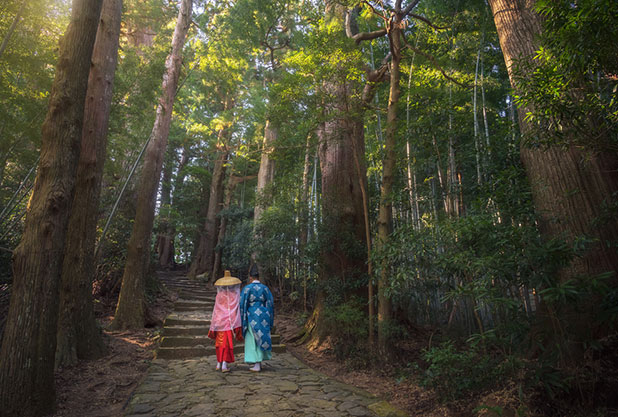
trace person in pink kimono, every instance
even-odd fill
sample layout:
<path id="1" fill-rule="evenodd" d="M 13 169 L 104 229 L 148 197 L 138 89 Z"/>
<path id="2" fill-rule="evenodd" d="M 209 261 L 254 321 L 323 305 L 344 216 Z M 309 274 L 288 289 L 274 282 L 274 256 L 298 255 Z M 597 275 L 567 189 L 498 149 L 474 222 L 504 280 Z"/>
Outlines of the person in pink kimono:
<path id="1" fill-rule="evenodd" d="M 226 270 L 223 278 L 218 279 L 214 284 L 217 288 L 217 293 L 213 310 L 208 337 L 215 340 L 215 344 L 217 360 L 216 370 L 220 370 L 223 372 L 229 372 L 228 364 L 234 362 L 234 347 L 233 343 L 234 335 L 237 341 L 243 341 L 242 330 L 242 326 L 239 307 L 240 299 L 240 287 L 241 281 L 237 278 L 231 276 L 230 271 Z"/>

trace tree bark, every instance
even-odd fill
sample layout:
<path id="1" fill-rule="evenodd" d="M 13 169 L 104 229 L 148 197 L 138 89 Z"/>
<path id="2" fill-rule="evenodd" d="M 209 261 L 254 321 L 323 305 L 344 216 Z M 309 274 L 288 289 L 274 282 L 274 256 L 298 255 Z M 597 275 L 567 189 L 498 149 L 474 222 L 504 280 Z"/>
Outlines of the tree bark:
<path id="1" fill-rule="evenodd" d="M 329 234 L 329 247 L 322 260 L 321 280 L 330 279 L 337 279 L 344 283 L 366 274 L 366 252 L 364 247 L 365 229 L 362 193 L 355 164 L 354 153 L 364 156 L 364 132 L 362 119 L 355 117 L 356 111 L 349 108 L 344 110 L 348 105 L 346 98 L 351 94 L 351 85 L 346 81 L 330 85 L 331 91 L 336 93 L 335 101 L 327 106 L 331 111 L 331 119 L 326 121 L 323 128 L 317 133 L 320 140 L 319 154 L 322 177 L 322 211 L 323 221 Z M 363 158 L 359 162 L 361 172 L 366 172 Z M 352 241 L 363 246 L 357 250 L 351 247 Z M 366 176 L 362 176 L 362 183 L 366 188 Z"/>
<path id="2" fill-rule="evenodd" d="M 174 231 L 169 214 L 171 211 L 171 201 L 172 187 L 171 183 L 172 179 L 172 172 L 174 164 L 174 158 L 170 156 L 163 170 L 163 174 L 161 188 L 161 204 L 159 220 L 159 231 L 156 242 L 155 247 L 157 255 L 159 268 L 170 269 L 174 267 Z"/>
<path id="3" fill-rule="evenodd" d="M 591 277 L 604 272 L 613 272 L 615 286 L 618 269 L 618 254 L 615 243 L 618 239 L 618 219 L 614 218 L 603 221 L 603 208 L 618 190 L 618 156 L 615 151 L 608 150 L 603 152 L 574 145 L 565 146 L 531 147 L 523 145 L 519 151 L 531 185 L 534 203 L 539 219 L 541 234 L 546 238 L 565 238 L 569 244 L 581 237 L 591 238 L 596 241 L 583 256 L 577 257 L 558 274 L 562 281 L 580 276 Z M 534 69 L 534 58 L 542 28 L 541 17 L 533 11 L 535 0 L 489 0 L 511 83 L 516 92 L 519 88 L 514 66 L 516 59 L 529 63 Z M 524 135 L 532 134 L 532 127 L 524 117 L 532 108 L 519 108 L 518 116 L 521 130 Z M 580 322 L 579 328 L 587 333 L 599 327 Z M 574 313 L 572 320 L 578 322 L 585 316 Z M 567 136 L 574 133 L 564 132 Z"/>
<path id="4" fill-rule="evenodd" d="M 211 183 L 209 200 L 205 223 L 201 233 L 196 255 L 191 265 L 189 275 L 193 277 L 206 272 L 210 275 L 213 270 L 214 262 L 214 250 L 217 243 L 219 224 L 220 219 L 218 215 L 221 210 L 224 196 L 224 183 L 228 154 L 228 150 L 220 150 L 214 165 Z M 227 134 L 224 130 L 220 130 L 220 137 Z M 213 281 L 215 277 L 210 276 L 209 281 Z"/>
<path id="5" fill-rule="evenodd" d="M 376 243 L 376 250 L 383 250 L 388 243 L 392 229 L 392 196 L 396 162 L 397 158 L 396 146 L 397 110 L 400 94 L 400 84 L 401 39 L 402 33 L 400 25 L 402 16 L 394 13 L 389 23 L 390 27 L 388 34 L 391 54 L 390 77 L 390 87 L 387 114 L 385 146 L 385 156 L 383 162 L 383 170 L 379 209 L 377 224 L 378 232 Z M 386 293 L 389 285 L 390 267 L 389 261 L 385 257 L 380 269 L 380 274 L 378 278 L 378 317 L 377 321 L 378 333 L 378 344 L 381 351 L 386 351 L 387 343 L 387 336 L 385 332 L 385 327 L 392 315 L 392 303 Z"/>
<path id="6" fill-rule="evenodd" d="M 123 275 L 121 289 L 114 319 L 111 325 L 113 329 L 139 328 L 144 325 L 145 298 L 144 289 L 144 282 L 150 258 L 150 240 L 152 232 L 157 191 L 161 174 L 163 159 L 167 145 L 175 96 L 182 63 L 182 50 L 191 21 L 192 0 L 181 0 L 179 13 L 172 41 L 172 49 L 166 60 L 162 86 L 162 96 L 158 105 L 150 142 L 146 150 L 145 158 L 141 173 L 136 214 L 132 232 L 128 245 L 127 259 Z"/>
<path id="7" fill-rule="evenodd" d="M 260 166 L 258 172 L 256 194 L 257 198 L 254 210 L 254 241 L 259 242 L 261 238 L 258 228 L 260 220 L 264 211 L 268 207 L 267 198 L 268 187 L 272 182 L 274 178 L 275 166 L 275 162 L 270 156 L 273 150 L 273 145 L 276 141 L 278 136 L 278 132 L 277 128 L 273 126 L 271 122 L 267 118 L 264 130 L 264 135 Z M 258 262 L 258 255 L 255 251 L 252 255 L 252 261 L 257 264 L 263 282 L 268 282 L 268 272 L 266 268 Z"/>
<path id="8" fill-rule="evenodd" d="M 98 0 L 74 0 L 71 21 L 60 44 L 59 59 L 50 97 L 49 110 L 42 127 L 41 159 L 21 241 L 13 255 L 13 284 L 11 300 L 0 355 L 0 416 L 31 416 L 47 414 L 53 412 L 55 395 L 53 375 L 58 311 L 58 300 L 66 233 L 74 191 L 76 171 L 79 159 L 85 101 L 91 57 L 99 20 L 102 2 Z"/>
<path id="9" fill-rule="evenodd" d="M 106 350 L 94 316 L 92 300 L 92 278 L 95 274 L 94 252 L 103 167 L 106 153 L 108 124 L 111 105 L 114 77 L 117 61 L 122 5 L 122 0 L 104 0 L 92 58 L 84 118 L 80 159 L 77 172 L 77 181 L 67 235 L 60 296 L 56 356 L 56 367 L 75 364 L 78 359 L 92 359 L 102 356 Z"/>
<path id="10" fill-rule="evenodd" d="M 321 85 L 324 95 L 324 121 L 315 132 L 318 138 L 318 152 L 320 164 L 322 200 L 321 204 L 323 231 L 321 238 L 325 242 L 318 273 L 319 284 L 312 316 L 305 327 L 307 336 L 315 343 L 319 342 L 318 335 L 322 334 L 322 311 L 326 307 L 325 284 L 330 281 L 340 281 L 337 286 L 345 289 L 344 300 L 348 295 L 356 295 L 370 301 L 366 287 L 357 285 L 368 276 L 365 218 L 363 194 L 367 189 L 367 183 L 365 161 L 364 126 L 363 115 L 366 107 L 373 97 L 375 85 L 382 80 L 386 67 L 368 73 L 368 83 L 364 87 L 357 82 L 342 76 L 337 76 L 338 71 L 328 80 Z M 341 5 L 329 3 L 326 12 L 326 19 L 337 23 L 346 29 L 346 34 L 349 38 L 363 40 L 355 36 L 356 27 L 354 17 L 356 10 L 349 12 Z M 349 290 L 356 287 L 352 294 Z"/>
<path id="11" fill-rule="evenodd" d="M 322 237 L 325 242 L 318 277 L 320 285 L 317 295 L 312 319 L 318 334 L 322 333 L 322 310 L 326 304 L 323 285 L 329 281 L 339 281 L 338 287 L 345 289 L 344 298 L 351 295 L 350 291 L 359 281 L 367 278 L 367 253 L 365 245 L 365 229 L 362 187 L 367 188 L 365 161 L 360 156 L 365 154 L 363 115 L 366 103 L 363 99 L 363 85 L 335 73 L 331 79 L 323 83 L 322 87 L 325 93 L 324 110 L 324 122 L 317 131 L 319 144 L 318 151 L 321 171 L 322 213 Z M 337 21 L 343 29 L 347 13 L 344 7 L 332 4 L 327 11 L 327 19 Z M 359 286 L 353 293 L 367 300 L 368 296 L 364 286 Z M 365 96 L 371 100 L 370 88 Z M 364 174 L 359 180 L 359 172 Z"/>

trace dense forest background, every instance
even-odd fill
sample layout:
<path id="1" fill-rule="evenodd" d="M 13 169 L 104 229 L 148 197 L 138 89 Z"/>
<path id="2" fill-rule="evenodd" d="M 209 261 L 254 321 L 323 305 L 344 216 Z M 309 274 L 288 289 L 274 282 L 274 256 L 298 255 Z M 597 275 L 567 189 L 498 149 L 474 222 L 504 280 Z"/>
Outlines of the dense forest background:
<path id="1" fill-rule="evenodd" d="M 19 400 L 8 385 L 19 371 L 11 345 L 20 343 L 11 326 L 31 327 L 40 345 L 29 350 L 52 359 L 29 377 L 32 393 L 42 389 L 55 357 L 57 366 L 99 354 L 100 342 L 92 314 L 92 297 L 119 297 L 114 328 L 129 328 L 148 324 L 148 304 L 158 285 L 151 278 L 153 268 L 184 269 L 195 279 L 211 282 L 227 268 L 243 279 L 254 262 L 282 308 L 294 311 L 306 325 L 296 342 L 330 345 L 339 359 L 359 367 L 380 366 L 372 357 L 400 363 L 398 378 L 415 378 L 447 402 L 496 389 L 511 389 L 518 415 L 606 415 L 616 408 L 617 371 L 618 263 L 618 8 L 613 0 L 553 1 L 541 0 L 353 1 L 240 0 L 230 1 L 105 0 L 87 89 L 74 117 L 61 122 L 51 118 L 67 110 L 71 95 L 55 100 L 77 76 L 60 77 L 76 66 L 70 58 L 77 12 L 85 1 L 6 1 L 0 5 L 0 284 L 12 303 L 2 312 L 1 405 L 9 411 Z M 412 359 L 405 352 L 406 341 L 431 334 L 426 348 Z M 36 253 L 50 265 L 44 277 L 25 256 Z M 52 127 L 76 135 L 72 145 L 52 137 Z M 44 176 L 68 179 L 45 195 Z M 48 408 L 50 395 L 36 395 L 35 411 Z M 49 161 L 70 158 L 64 175 Z M 85 152 L 87 135 L 96 136 L 97 151 Z M 67 203 L 37 206 L 38 201 L 60 201 L 64 191 Z M 93 91 L 94 79 L 108 87 Z"/>

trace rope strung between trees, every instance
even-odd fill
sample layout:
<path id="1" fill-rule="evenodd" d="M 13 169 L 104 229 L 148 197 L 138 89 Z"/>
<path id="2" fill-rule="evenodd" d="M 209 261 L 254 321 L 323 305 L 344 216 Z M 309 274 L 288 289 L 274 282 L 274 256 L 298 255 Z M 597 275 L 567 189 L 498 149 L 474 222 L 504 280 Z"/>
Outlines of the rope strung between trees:
<path id="1" fill-rule="evenodd" d="M 151 139 L 152 134 L 145 143 L 142 148 L 136 160 L 133 165 L 131 170 L 117 198 L 108 218 L 105 226 L 100 237 L 95 250 L 94 257 L 96 259 L 101 246 L 103 242 L 112 219 L 118 207 L 120 200 L 125 192 L 126 188 L 134 173 L 138 164 L 141 159 L 144 152 L 147 146 Z"/>
<path id="2" fill-rule="evenodd" d="M 0 214 L 0 223 L 2 223 L 5 217 L 12 212 L 14 208 L 20 202 L 17 202 L 12 208 L 11 206 L 14 200 L 19 193 L 30 176 L 37 166 L 40 160 L 40 155 L 34 164 L 22 181 L 20 185 L 11 198 L 3 210 Z M 31 185 L 30 189 L 33 187 Z M 10 209 L 9 211 L 9 207 L 11 207 Z"/>

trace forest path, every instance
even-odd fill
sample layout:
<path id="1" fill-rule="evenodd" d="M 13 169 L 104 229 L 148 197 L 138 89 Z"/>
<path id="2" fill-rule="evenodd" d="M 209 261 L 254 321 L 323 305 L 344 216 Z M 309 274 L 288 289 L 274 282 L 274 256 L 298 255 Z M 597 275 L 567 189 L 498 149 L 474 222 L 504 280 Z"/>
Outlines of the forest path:
<path id="1" fill-rule="evenodd" d="M 164 279 L 167 286 L 178 291 L 180 295 L 174 310 L 166 320 L 165 328 L 174 328 L 171 338 L 199 340 L 178 348 L 180 352 L 171 352 L 176 346 L 163 347 L 166 337 L 162 339 L 161 346 L 146 375 L 129 402 L 125 416 L 129 417 L 144 416 L 218 416 L 233 417 L 288 416 L 292 417 L 313 416 L 334 417 L 357 416 L 404 417 L 405 413 L 396 409 L 386 402 L 362 390 L 339 382 L 309 368 L 285 350 L 282 344 L 274 353 L 272 359 L 264 364 L 262 373 L 249 372 L 250 365 L 244 363 L 242 349 L 236 352 L 236 362 L 231 365 L 231 372 L 225 373 L 215 370 L 216 360 L 212 343 L 203 346 L 214 299 L 214 292 L 186 278 L 167 275 Z M 203 308 L 196 306 L 191 303 L 204 303 Z"/>

